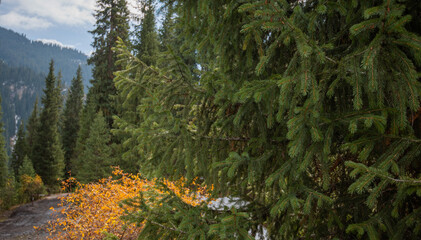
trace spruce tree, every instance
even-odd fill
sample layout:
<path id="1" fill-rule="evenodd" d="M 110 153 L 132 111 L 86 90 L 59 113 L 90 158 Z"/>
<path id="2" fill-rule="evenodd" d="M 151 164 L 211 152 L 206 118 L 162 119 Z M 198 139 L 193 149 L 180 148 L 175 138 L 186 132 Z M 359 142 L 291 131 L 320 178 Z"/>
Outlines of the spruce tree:
<path id="1" fill-rule="evenodd" d="M 62 177 L 64 165 L 64 156 L 58 132 L 59 109 L 61 97 L 57 88 L 57 80 L 54 74 L 54 63 L 52 60 L 50 64 L 49 72 L 46 78 L 46 85 L 42 99 L 43 108 L 39 118 L 40 119 L 40 123 L 35 140 L 32 156 L 35 170 L 39 174 L 46 185 L 53 186 L 57 183 L 58 178 Z"/>
<path id="2" fill-rule="evenodd" d="M 163 52 L 168 50 L 167 47 L 168 45 L 172 45 L 173 41 L 175 41 L 175 36 L 174 32 L 176 22 L 175 21 L 175 16 L 174 16 L 176 12 L 174 8 L 174 3 L 170 4 L 168 4 L 165 9 L 165 15 L 162 23 L 162 27 L 159 30 L 159 36 L 158 34 L 160 45 L 160 51 Z"/>
<path id="3" fill-rule="evenodd" d="M 167 59 L 169 68 L 159 69 L 148 66 L 132 56 L 127 47 L 120 46 L 121 60 L 126 69 L 117 73 L 116 84 L 119 90 L 142 88 L 147 94 L 143 95 L 139 109 L 147 110 L 148 114 L 131 130 L 139 152 L 144 156 L 140 162 L 142 169 L 152 175 L 177 177 L 183 175 L 190 179 L 198 175 L 208 184 L 213 184 L 217 195 L 238 197 L 248 202 L 247 206 L 234 211 L 213 211 L 184 208 L 180 215 L 197 216 L 197 221 L 186 222 L 173 213 L 176 205 L 164 214 L 165 209 L 150 209 L 144 234 L 152 238 L 163 235 L 180 239 L 205 238 L 249 237 L 248 229 L 253 236 L 265 226 L 271 239 L 340 238 L 398 239 L 407 238 L 416 239 L 420 237 L 421 221 L 419 156 L 421 157 L 419 124 L 421 49 L 419 14 L 421 7 L 418 1 L 273 1 L 204 1 L 178 0 L 178 23 L 185 28 L 187 43 L 197 54 L 200 67 L 199 82 L 180 56 Z M 244 217 L 247 221 L 237 224 Z"/>
<path id="4" fill-rule="evenodd" d="M 64 121 L 63 103 L 65 99 L 65 96 L 61 93 L 63 93 L 64 87 L 62 80 L 62 75 L 61 70 L 57 73 L 55 90 L 56 91 L 55 95 L 57 98 L 57 102 L 58 104 L 57 109 L 59 115 L 58 126 L 58 130 L 60 138 L 63 135 Z"/>
<path id="5" fill-rule="evenodd" d="M 22 121 L 20 125 L 18 130 L 16 142 L 13 148 L 11 159 L 11 166 L 15 176 L 18 176 L 18 171 L 20 167 L 21 167 L 25 157 L 28 153 L 28 149 L 27 140 L 26 138 L 24 122 Z"/>
<path id="6" fill-rule="evenodd" d="M 0 107 L 0 188 L 3 188 L 5 185 L 7 181 L 8 173 L 7 159 L 8 159 L 6 151 L 6 144 L 4 136 L 4 132 L 2 116 L 1 104 Z M 1 95 L 0 97 L 0 104 L 1 102 Z"/>
<path id="7" fill-rule="evenodd" d="M 78 172 L 77 177 L 80 181 L 88 183 L 94 181 L 107 177 L 111 174 L 111 168 L 110 168 L 113 163 L 111 156 L 111 149 L 109 145 L 110 141 L 110 136 L 109 129 L 104 117 L 103 118 L 102 112 L 98 112 L 95 116 L 95 118 L 91 124 L 90 132 L 89 137 L 86 141 L 84 151 L 80 155 L 78 160 L 82 164 Z"/>
<path id="8" fill-rule="evenodd" d="M 114 138 L 118 138 L 121 143 L 118 150 L 122 152 L 122 157 L 118 159 L 118 164 L 124 171 L 133 173 L 137 172 L 139 168 L 138 163 L 140 155 L 133 140 L 132 142 L 130 130 L 139 123 L 147 112 L 138 108 L 142 97 L 146 94 L 144 89 L 135 88 L 137 89 L 121 89 L 118 93 L 118 98 L 121 103 L 118 116 L 115 116 L 115 129 L 112 130 Z M 135 55 L 146 65 L 156 65 L 157 61 L 159 44 L 155 24 L 155 12 L 154 1 L 150 0 L 142 0 L 138 2 L 141 7 L 142 18 L 139 20 L 140 24 L 135 27 L 135 37 L 133 47 L 135 51 Z M 128 92 L 130 92 L 130 98 L 125 98 Z"/>
<path id="9" fill-rule="evenodd" d="M 17 176 L 28 175 L 26 176 L 35 177 L 36 175 L 35 170 L 34 170 L 32 162 L 28 157 L 29 156 L 25 155 L 22 165 L 19 167 Z"/>
<path id="10" fill-rule="evenodd" d="M 193 42 L 186 39 L 188 33 L 178 17 L 180 11 L 184 8 L 175 2 L 168 2 L 165 6 L 165 16 L 160 31 L 159 29 L 160 50 L 161 52 L 159 60 L 159 67 L 165 70 L 173 71 L 178 69 L 180 73 L 180 68 L 171 64 L 175 56 L 179 57 L 181 61 L 177 64 L 181 63 L 189 66 L 189 70 L 193 73 L 195 78 L 199 77 L 196 72 L 197 66 L 196 52 Z M 206 67 L 208 63 L 202 62 L 201 67 Z"/>
<path id="11" fill-rule="evenodd" d="M 142 18 L 140 20 L 140 24 L 135 26 L 135 37 L 133 47 L 135 51 L 135 55 L 147 65 L 156 65 L 159 44 L 158 37 L 156 29 L 155 16 L 155 8 L 153 0 L 137 0 L 140 2 Z"/>
<path id="12" fill-rule="evenodd" d="M 36 134 L 37 136 L 37 131 L 39 127 L 40 121 L 39 123 L 38 108 L 38 98 L 36 98 L 32 112 L 28 120 L 28 123 L 26 127 L 27 135 L 26 133 L 27 139 L 27 143 L 29 150 L 28 149 L 29 155 L 27 156 L 31 156 L 31 154 L 35 139 Z"/>
<path id="13" fill-rule="evenodd" d="M 89 97 L 85 104 L 81 113 L 80 120 L 80 129 L 77 138 L 76 143 L 71 161 L 72 171 L 72 175 L 77 176 L 79 171 L 82 170 L 83 163 L 80 159 L 81 154 L 85 151 L 86 145 L 86 141 L 90 135 L 90 129 L 95 116 L 95 107 L 93 103 Z"/>
<path id="14" fill-rule="evenodd" d="M 74 155 L 74 149 L 75 149 L 79 131 L 80 127 L 80 116 L 82 111 L 83 105 L 83 96 L 84 98 L 81 68 L 80 65 L 77 70 L 76 75 L 73 79 L 66 102 L 64 112 L 64 125 L 63 129 L 62 138 L 65 161 L 65 173 L 67 177 L 68 172 L 72 170 L 71 161 Z"/>
<path id="15" fill-rule="evenodd" d="M 92 55 L 88 60 L 89 64 L 93 65 L 93 78 L 91 81 L 92 86 L 89 90 L 88 97 L 95 103 L 95 112 L 102 111 L 110 127 L 112 126 L 112 117 L 116 112 L 116 104 L 113 96 L 117 93 L 113 83 L 114 72 L 120 69 L 115 64 L 117 56 L 113 49 L 116 45 L 117 38 L 119 37 L 125 41 L 128 41 L 128 33 L 129 27 L 128 23 L 129 13 L 126 0 L 97 0 L 97 9 L 95 15 L 96 20 L 95 29 L 91 32 L 95 41 L 92 44 L 94 51 Z"/>

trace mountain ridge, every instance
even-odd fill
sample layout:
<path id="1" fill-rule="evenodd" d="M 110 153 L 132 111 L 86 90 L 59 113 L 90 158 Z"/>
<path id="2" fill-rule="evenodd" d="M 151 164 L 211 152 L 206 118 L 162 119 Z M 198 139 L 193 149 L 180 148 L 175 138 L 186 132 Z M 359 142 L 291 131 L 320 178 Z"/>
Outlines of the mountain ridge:
<path id="1" fill-rule="evenodd" d="M 45 79 L 49 68 L 49 64 L 52 58 L 55 64 L 56 75 L 61 72 L 63 86 L 65 90 L 69 87 L 79 65 L 81 65 L 83 81 L 85 88 L 89 85 L 92 69 L 87 63 L 88 56 L 77 49 L 68 48 L 57 44 L 48 43 L 44 43 L 40 41 L 28 39 L 25 35 L 0 27 L 0 92 L 2 99 L 1 103 L 3 114 L 3 118 L 8 149 L 13 145 L 13 140 L 17 130 L 22 120 L 26 122 L 31 113 L 36 97 L 41 105 L 40 99 L 43 94 L 43 89 L 45 85 Z"/>
<path id="2" fill-rule="evenodd" d="M 17 33 L 12 30 L 0 27 L 0 59 L 10 66 L 13 67 L 28 67 L 37 72 L 47 74 L 48 70 L 48 66 L 51 59 L 55 60 L 55 66 L 56 70 L 61 70 L 63 77 L 63 81 L 66 86 L 70 86 L 71 81 L 76 72 L 77 68 L 80 64 L 82 68 L 83 80 L 85 86 L 89 85 L 89 81 L 91 78 L 91 68 L 87 63 L 88 56 L 79 50 L 71 48 L 60 46 L 58 44 L 44 43 L 41 41 L 28 39 L 24 34 Z"/>

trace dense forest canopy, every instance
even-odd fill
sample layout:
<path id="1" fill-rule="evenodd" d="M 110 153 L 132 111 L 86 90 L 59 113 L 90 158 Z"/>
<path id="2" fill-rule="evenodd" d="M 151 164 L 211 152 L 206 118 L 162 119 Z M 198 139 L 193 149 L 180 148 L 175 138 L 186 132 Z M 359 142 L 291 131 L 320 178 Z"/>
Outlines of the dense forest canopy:
<path id="1" fill-rule="evenodd" d="M 147 190 L 140 190 L 139 196 L 122 202 L 121 207 L 127 211 L 122 219 L 127 223 L 140 225 L 138 239 L 252 239 L 264 235 L 269 239 L 404 239 L 418 239 L 421 235 L 421 116 L 421 21 L 421 2 L 416 0 L 332 1 L 271 0 L 251 1 L 139 0 L 143 18 L 131 29 L 126 0 L 98 0 L 93 33 L 95 51 L 89 60 L 93 68 L 92 84 L 82 108 L 83 89 L 79 85 L 81 72 L 77 71 L 71 86 L 75 94 L 67 100 L 63 108 L 59 77 L 55 73 L 51 62 L 42 100 L 44 107 L 39 113 L 34 109 L 28 134 L 37 140 L 31 144 L 27 136 L 27 152 L 37 172 L 52 193 L 58 186 L 57 176 L 75 177 L 83 183 L 107 184 L 106 177 L 112 172 L 108 165 L 117 165 L 126 172 L 142 175 L 121 175 L 143 180 L 152 179 L 160 194 Z M 180 179 L 193 189 L 206 186 L 212 189 L 209 198 L 194 195 L 203 202 L 194 204 L 183 195 L 191 190 L 179 190 L 168 182 Z M 229 199 L 235 203 L 217 208 L 211 206 L 211 198 Z M 164 16 L 161 29 L 157 30 L 155 9 L 159 5 Z M 110 229 L 107 236 L 124 239 L 123 235 L 112 235 Z M 60 119 L 66 119 L 64 126 L 60 124 Z M 78 131 L 77 137 L 68 131 Z M 95 237 L 103 233 L 90 232 Z M 111 187 L 108 194 L 115 194 Z"/>

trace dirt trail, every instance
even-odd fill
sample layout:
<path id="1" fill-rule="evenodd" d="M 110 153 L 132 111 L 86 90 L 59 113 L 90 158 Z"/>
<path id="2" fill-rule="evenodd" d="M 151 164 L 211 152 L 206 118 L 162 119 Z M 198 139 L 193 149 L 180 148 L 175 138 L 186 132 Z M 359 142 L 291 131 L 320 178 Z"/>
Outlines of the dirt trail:
<path id="1" fill-rule="evenodd" d="M 53 207 L 57 209 L 57 205 L 61 202 L 58 198 L 65 196 L 67 194 L 56 194 L 44 198 L 33 203 L 29 203 L 18 207 L 2 215 L 6 215 L 1 217 L 6 217 L 6 220 L 0 220 L 0 240 L 15 240 L 32 239 L 36 240 L 47 239 L 48 233 L 42 230 L 36 230 L 32 227 L 37 226 L 41 227 L 48 222 L 56 218 L 57 217 L 53 215 L 53 211 L 49 208 Z"/>

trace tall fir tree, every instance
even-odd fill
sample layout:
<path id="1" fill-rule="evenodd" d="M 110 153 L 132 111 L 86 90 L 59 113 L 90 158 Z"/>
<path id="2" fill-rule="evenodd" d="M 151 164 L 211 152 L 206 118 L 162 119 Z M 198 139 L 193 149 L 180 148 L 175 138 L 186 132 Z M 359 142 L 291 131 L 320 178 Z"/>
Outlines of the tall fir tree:
<path id="1" fill-rule="evenodd" d="M 33 150 L 36 137 L 37 136 L 40 123 L 38 113 L 38 98 L 36 98 L 32 112 L 28 120 L 28 122 L 26 128 L 27 133 L 26 135 L 26 139 L 28 150 L 27 148 L 28 154 L 28 156 L 31 160 L 33 157 Z"/>
<path id="2" fill-rule="evenodd" d="M 18 172 L 20 167 L 22 166 L 24 159 L 28 154 L 28 148 L 24 122 L 22 121 L 20 125 L 18 130 L 16 142 L 13 148 L 11 159 L 11 166 L 15 176 L 18 176 Z"/>
<path id="3" fill-rule="evenodd" d="M 89 97 L 85 104 L 81 113 L 80 120 L 80 129 L 77 138 L 76 143 L 71 160 L 72 171 L 72 175 L 79 176 L 79 170 L 82 170 L 83 163 L 80 158 L 81 154 L 85 151 L 86 145 L 86 141 L 90 135 L 90 129 L 93 121 L 95 117 L 95 107 L 93 103 Z"/>
<path id="4" fill-rule="evenodd" d="M 74 156 L 74 149 L 75 149 L 81 122 L 80 116 L 82 111 L 83 105 L 83 96 L 84 98 L 81 68 L 80 65 L 77 70 L 76 75 L 73 79 L 66 102 L 64 112 L 64 125 L 63 129 L 62 138 L 65 162 L 65 173 L 68 177 L 68 172 L 72 171 L 71 160 Z"/>
<path id="5" fill-rule="evenodd" d="M 135 38 L 133 42 L 133 47 L 135 51 L 135 55 L 140 59 L 147 65 L 156 65 L 158 50 L 159 45 L 157 32 L 156 28 L 155 9 L 154 0 L 138 0 L 140 7 L 142 18 L 138 21 L 141 23 L 135 26 Z"/>
<path id="6" fill-rule="evenodd" d="M 129 13 L 126 0 L 97 0 L 97 9 L 95 15 L 96 20 L 95 29 L 90 32 L 93 36 L 94 40 L 92 44 L 94 51 L 92 55 L 88 60 L 89 64 L 93 65 L 93 78 L 91 81 L 92 86 L 89 90 L 88 94 L 90 99 L 95 103 L 95 112 L 102 111 L 110 128 L 112 125 L 112 116 L 116 114 L 116 105 L 114 97 L 116 93 L 115 85 L 113 84 L 114 72 L 120 69 L 116 65 L 117 55 L 113 49 L 116 45 L 116 42 L 119 37 L 125 41 L 128 41 L 129 21 Z"/>
<path id="7" fill-rule="evenodd" d="M 119 158 L 118 165 L 125 171 L 135 173 L 140 169 L 138 163 L 140 156 L 135 144 L 132 140 L 130 130 L 139 123 L 147 112 L 141 109 L 137 109 L 142 98 L 145 94 L 145 89 L 136 89 L 136 91 L 131 91 L 134 89 L 119 89 L 122 91 L 118 93 L 118 97 L 121 103 L 119 107 L 119 112 L 118 116 L 115 116 L 115 127 L 117 128 L 112 130 L 114 137 L 119 139 L 120 144 L 118 150 L 123 153 L 121 158 Z M 144 64 L 150 66 L 156 65 L 159 51 L 159 45 L 155 23 L 155 8 L 153 0 L 139 0 L 138 3 L 142 18 L 137 20 L 141 23 L 135 27 L 133 46 L 135 54 L 142 62 Z M 126 96 L 128 90 L 131 92 L 131 98 L 121 99 L 121 96 Z"/>
<path id="8" fill-rule="evenodd" d="M 86 141 L 84 150 L 80 155 L 78 159 L 81 165 L 78 172 L 76 176 L 79 180 L 86 183 L 98 180 L 102 178 L 108 177 L 111 173 L 111 166 L 113 163 L 111 155 L 111 149 L 109 145 L 111 139 L 109 130 L 106 122 L 104 116 L 103 118 L 102 112 L 98 112 L 95 117 L 91 125 L 89 137 Z"/>
<path id="9" fill-rule="evenodd" d="M 382 239 L 416 239 L 421 236 L 420 171 L 420 107 L 421 31 L 419 21 L 421 6 L 417 0 L 397 1 L 392 0 L 360 1 L 277 1 L 273 0 L 251 1 L 204 1 L 178 0 L 178 22 L 184 27 L 186 40 L 196 53 L 200 69 L 199 82 L 182 58 L 175 55 L 164 69 L 151 68 L 132 56 L 127 47 L 120 46 L 121 60 L 126 69 L 117 73 L 116 85 L 121 92 L 126 89 L 145 89 L 146 93 L 137 109 L 148 109 L 148 115 L 131 131 L 138 150 L 145 157 L 141 158 L 142 169 L 150 175 L 179 177 L 183 175 L 190 179 L 196 176 L 213 185 L 217 195 L 237 197 L 249 203 L 236 210 L 215 212 L 208 209 L 180 208 L 180 204 L 173 204 L 165 214 L 163 209 L 151 209 L 144 219 L 148 219 L 142 237 L 158 238 L 162 236 L 180 239 L 199 238 L 249 238 L 263 232 L 262 224 L 271 239 L 351 239 L 355 238 Z M 187 222 L 173 212 L 178 208 L 181 215 L 195 216 L 195 221 Z M 130 99 L 130 92 L 125 97 Z"/>
<path id="10" fill-rule="evenodd" d="M 57 179 L 63 176 L 64 160 L 64 155 L 58 133 L 59 107 L 62 103 L 60 103 L 61 98 L 60 93 L 57 89 L 57 80 L 54 74 L 54 63 L 52 59 L 50 63 L 49 72 L 46 78 L 46 85 L 42 99 L 43 108 L 39 118 L 40 118 L 40 123 L 35 140 L 32 156 L 35 170 L 41 177 L 44 183 L 49 186 L 53 186 L 57 184 Z"/>
<path id="11" fill-rule="evenodd" d="M 62 74 L 61 70 L 57 73 L 56 80 L 56 85 L 55 89 L 56 93 L 55 94 L 57 98 L 58 108 L 59 119 L 58 124 L 58 129 L 60 138 L 61 138 L 64 126 L 64 106 L 63 104 L 65 99 L 65 95 L 63 94 L 65 85 L 64 87 L 62 79 Z"/>
<path id="12" fill-rule="evenodd" d="M 170 3 L 166 6 L 165 10 L 165 14 L 164 18 L 162 22 L 162 26 L 159 30 L 159 36 L 158 34 L 160 45 L 160 51 L 163 52 L 168 50 L 167 46 L 169 45 L 173 45 L 173 40 L 174 42 L 176 38 L 174 29 L 176 24 L 175 20 L 176 20 L 175 16 L 174 16 L 176 12 L 174 8 L 175 3 Z"/>
<path id="13" fill-rule="evenodd" d="M 162 26 L 159 30 L 160 50 L 161 52 L 158 66 L 164 70 L 174 70 L 178 69 L 179 73 L 181 68 L 175 68 L 174 69 L 174 65 L 171 65 L 175 56 L 179 57 L 182 63 L 188 66 L 190 71 L 195 75 L 194 77 L 198 79 L 197 70 L 197 65 L 196 52 L 197 52 L 193 46 L 193 42 L 187 40 L 186 38 L 188 34 L 185 27 L 177 16 L 183 7 L 178 5 L 177 2 L 167 2 L 164 9 L 165 11 L 165 15 L 163 21 Z M 207 62 L 202 62 L 201 68 L 205 68 L 207 66 Z"/>
<path id="14" fill-rule="evenodd" d="M 3 188 L 5 185 L 7 181 L 8 173 L 8 163 L 7 159 L 8 159 L 6 151 L 6 144 L 4 134 L 4 129 L 3 125 L 1 105 L 0 106 L 0 188 Z M 0 97 L 0 104 L 1 102 L 1 95 Z"/>

